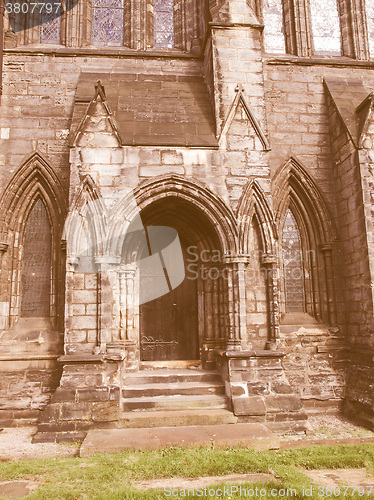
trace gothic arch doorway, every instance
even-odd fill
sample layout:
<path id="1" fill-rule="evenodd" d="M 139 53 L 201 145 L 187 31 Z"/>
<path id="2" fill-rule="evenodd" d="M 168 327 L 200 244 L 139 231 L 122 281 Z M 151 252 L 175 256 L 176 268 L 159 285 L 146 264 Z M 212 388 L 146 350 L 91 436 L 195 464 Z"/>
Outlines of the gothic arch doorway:
<path id="1" fill-rule="evenodd" d="M 191 203 L 177 196 L 170 195 L 155 201 L 142 210 L 140 215 L 141 221 L 133 221 L 124 241 L 122 261 L 126 265 L 136 260 L 139 265 L 136 281 L 137 295 L 140 299 L 138 305 L 139 320 L 138 324 L 140 357 L 141 361 L 203 360 L 206 367 L 214 360 L 208 358 L 213 356 L 212 348 L 223 347 L 225 340 L 225 308 L 227 293 L 227 284 L 224 279 L 223 253 L 216 230 L 205 214 Z M 161 265 L 152 268 L 142 267 L 142 263 L 156 254 L 160 255 Z M 149 296 L 150 282 L 159 283 L 160 293 Z M 161 231 L 162 237 L 158 238 L 156 228 L 171 230 L 170 237 L 166 233 Z M 173 235 L 177 235 L 177 245 Z"/>

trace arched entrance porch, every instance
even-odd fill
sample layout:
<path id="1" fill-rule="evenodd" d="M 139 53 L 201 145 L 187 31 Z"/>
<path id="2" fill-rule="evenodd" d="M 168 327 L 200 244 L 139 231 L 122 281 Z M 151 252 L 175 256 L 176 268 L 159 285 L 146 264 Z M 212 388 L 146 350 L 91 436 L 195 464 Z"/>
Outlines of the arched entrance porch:
<path id="1" fill-rule="evenodd" d="M 207 216 L 192 203 L 180 197 L 171 195 L 160 198 L 147 205 L 140 213 L 141 223 L 137 217 L 131 224 L 124 241 L 121 266 L 128 269 L 133 266 L 134 285 L 133 285 L 135 316 L 133 338 L 139 346 L 139 361 L 201 360 L 206 368 L 214 363 L 213 350 L 218 347 L 225 347 L 228 331 L 228 301 L 227 270 L 223 262 L 223 249 L 216 229 Z"/>

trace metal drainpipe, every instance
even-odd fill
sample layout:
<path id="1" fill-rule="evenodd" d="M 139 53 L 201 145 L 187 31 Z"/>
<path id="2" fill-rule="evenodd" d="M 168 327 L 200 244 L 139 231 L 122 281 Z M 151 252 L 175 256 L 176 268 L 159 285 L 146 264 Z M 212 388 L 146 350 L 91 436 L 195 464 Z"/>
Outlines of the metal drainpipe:
<path id="1" fill-rule="evenodd" d="M 1 102 L 1 96 L 3 92 L 3 88 L 2 84 L 3 78 L 3 62 L 4 40 L 4 13 L 5 9 L 4 0 L 0 0 L 0 104 Z"/>

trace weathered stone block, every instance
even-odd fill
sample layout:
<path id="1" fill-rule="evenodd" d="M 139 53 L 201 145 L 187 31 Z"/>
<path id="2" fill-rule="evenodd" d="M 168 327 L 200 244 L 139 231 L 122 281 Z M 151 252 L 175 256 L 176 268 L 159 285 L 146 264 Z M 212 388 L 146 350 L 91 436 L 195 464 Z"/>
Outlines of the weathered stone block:
<path id="1" fill-rule="evenodd" d="M 294 392 L 292 388 L 288 383 L 280 381 L 274 381 L 270 383 L 271 389 L 271 390 L 277 394 L 291 394 Z"/>
<path id="2" fill-rule="evenodd" d="M 51 403 L 55 403 L 59 402 L 70 401 L 75 402 L 76 400 L 76 390 L 72 388 L 73 389 L 62 388 L 64 387 L 58 387 L 53 395 L 51 399 Z"/>
<path id="3" fill-rule="evenodd" d="M 246 395 L 246 391 L 245 387 L 242 386 L 244 385 L 232 384 L 231 387 L 231 393 L 233 397 L 241 396 Z"/>
<path id="4" fill-rule="evenodd" d="M 80 403 L 62 403 L 60 406 L 60 417 L 61 421 L 89 421 L 91 416 L 90 404 L 82 402 Z"/>
<path id="5" fill-rule="evenodd" d="M 254 415 L 252 416 L 261 415 L 265 415 L 266 411 L 264 400 L 260 397 L 254 396 L 249 397 L 236 397 L 232 399 L 233 409 L 235 415 Z"/>
<path id="6" fill-rule="evenodd" d="M 248 384 L 247 382 L 247 387 L 248 395 L 252 396 L 268 394 L 269 392 L 269 386 L 270 385 L 265 382 L 249 382 Z"/>
<path id="7" fill-rule="evenodd" d="M 100 387 L 102 388 L 87 388 L 77 389 L 77 399 L 80 403 L 85 401 L 89 402 L 98 401 L 107 401 L 109 398 L 109 389 L 105 387 Z"/>
<path id="8" fill-rule="evenodd" d="M 299 398 L 295 395 L 285 395 L 267 396 L 265 399 L 265 403 L 267 412 L 289 412 L 300 411 L 303 407 L 303 405 Z"/>

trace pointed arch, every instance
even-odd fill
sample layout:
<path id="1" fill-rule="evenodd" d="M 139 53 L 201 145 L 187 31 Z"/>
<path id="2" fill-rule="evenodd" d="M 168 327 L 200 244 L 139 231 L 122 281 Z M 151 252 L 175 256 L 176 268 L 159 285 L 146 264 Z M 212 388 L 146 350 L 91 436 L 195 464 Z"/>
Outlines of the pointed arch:
<path id="1" fill-rule="evenodd" d="M 302 262 L 304 277 L 306 313 L 320 321 L 334 324 L 336 316 L 335 293 L 334 289 L 333 266 L 331 258 L 334 240 L 336 239 L 336 229 L 333 223 L 330 211 L 316 183 L 305 167 L 295 157 L 291 157 L 277 173 L 274 179 L 273 192 L 275 203 L 275 220 L 283 243 L 283 234 L 284 222 L 289 209 L 295 220 L 301 238 Z M 284 276 L 281 281 L 282 307 L 285 313 L 285 283 Z M 280 254 L 280 261 L 283 262 L 284 254 L 283 248 Z"/>
<path id="2" fill-rule="evenodd" d="M 91 248 L 91 253 L 98 255 L 102 255 L 107 231 L 107 224 L 106 209 L 99 190 L 94 181 L 90 175 L 86 175 L 82 180 L 80 187 L 67 217 L 65 227 L 64 234 L 67 244 L 67 249 L 69 257 L 78 257 L 82 252 L 83 239 L 88 236 Z"/>
<path id="3" fill-rule="evenodd" d="M 280 224 L 283 220 L 290 203 L 294 206 L 295 211 L 299 212 L 310 224 L 314 231 L 315 235 L 321 244 L 331 244 L 336 237 L 336 229 L 334 225 L 331 213 L 316 183 L 307 170 L 298 159 L 292 156 L 276 174 L 274 178 L 274 195 L 275 205 L 274 210 L 277 227 L 281 227 Z"/>
<path id="4" fill-rule="evenodd" d="M 250 180 L 245 188 L 240 201 L 238 210 L 239 238 L 241 251 L 245 254 L 250 253 L 250 229 L 254 216 L 256 217 L 260 231 L 262 246 L 264 253 L 268 255 L 274 254 L 275 248 L 275 241 L 278 237 L 273 213 L 266 199 L 264 192 L 256 180 Z"/>
<path id="5" fill-rule="evenodd" d="M 61 242 L 63 227 L 67 211 L 67 194 L 58 177 L 46 158 L 36 150 L 24 161 L 8 183 L 0 199 L 0 236 L 2 244 L 7 246 L 8 250 L 2 261 L 2 268 L 4 273 L 8 273 L 8 285 L 3 291 L 2 301 L 9 303 L 9 313 L 3 322 L 11 327 L 16 323 L 20 316 L 21 296 L 21 281 L 24 252 L 24 242 L 26 226 L 30 214 L 38 200 L 42 202 L 46 212 L 51 230 L 51 272 L 50 315 L 52 326 L 59 328 L 62 324 L 64 295 L 64 256 L 62 255 Z"/>
<path id="6" fill-rule="evenodd" d="M 0 237 L 2 242 L 8 242 L 9 232 L 15 230 L 18 223 L 24 221 L 27 217 L 33 200 L 39 195 L 47 207 L 47 212 L 55 227 L 61 231 L 63 226 L 67 211 L 67 194 L 60 181 L 46 158 L 40 152 L 36 151 L 27 157 L 8 183 L 0 199 Z"/>
<path id="7" fill-rule="evenodd" d="M 107 241 L 112 245 L 110 255 L 121 255 L 123 243 L 127 228 L 139 213 L 152 203 L 162 198 L 169 197 L 177 197 L 192 204 L 206 216 L 216 230 L 221 246 L 224 255 L 236 254 L 238 250 L 238 231 L 235 216 L 231 209 L 226 205 L 222 199 L 203 184 L 180 175 L 172 174 L 147 180 L 125 196 L 114 206 L 109 216 L 110 233 Z"/>

